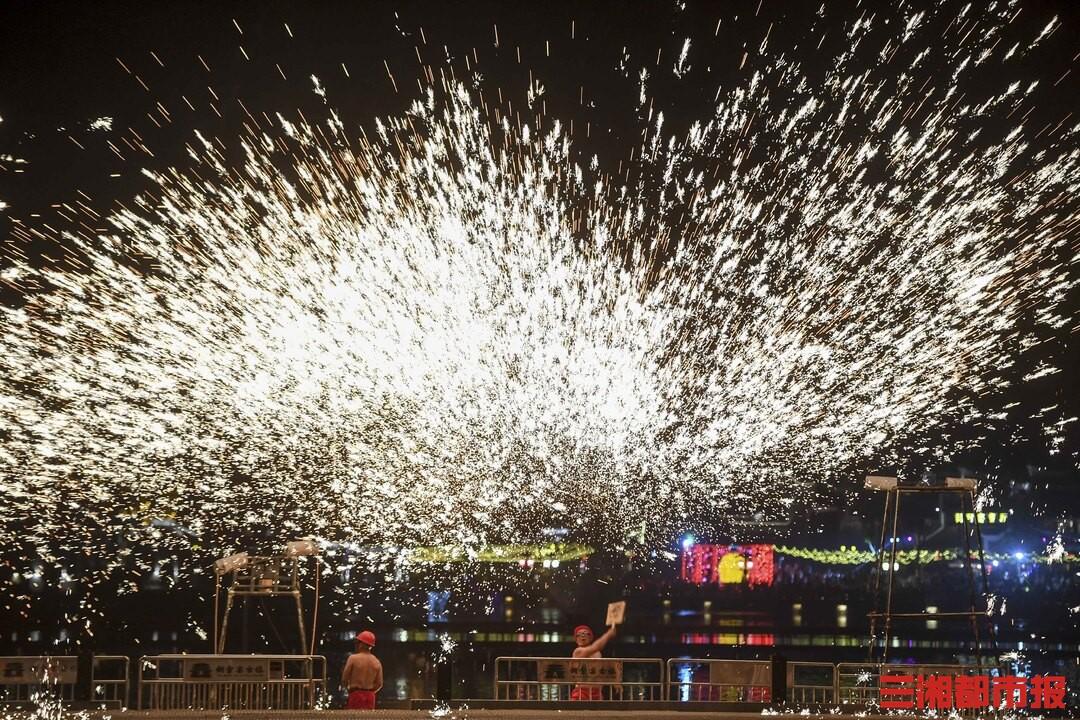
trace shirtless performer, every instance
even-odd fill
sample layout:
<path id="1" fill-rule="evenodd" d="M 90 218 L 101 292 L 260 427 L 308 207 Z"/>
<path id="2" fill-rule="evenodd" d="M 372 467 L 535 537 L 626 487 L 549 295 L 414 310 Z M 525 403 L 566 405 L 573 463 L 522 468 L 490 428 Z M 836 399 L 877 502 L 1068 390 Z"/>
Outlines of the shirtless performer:
<path id="1" fill-rule="evenodd" d="M 591 628 L 585 625 L 580 625 L 573 630 L 577 647 L 573 650 L 572 657 L 577 658 L 601 658 L 603 649 L 616 633 L 616 627 L 612 626 L 602 635 L 595 639 Z M 578 685 L 573 688 L 570 695 L 570 700 L 603 700 L 602 686 L 594 685 Z"/>
<path id="2" fill-rule="evenodd" d="M 375 636 L 371 631 L 365 630 L 356 635 L 356 652 L 350 655 L 343 670 L 341 682 L 348 692 L 347 709 L 375 709 L 376 695 L 383 686 L 383 671 L 380 661 L 373 655 L 372 650 L 376 641 Z"/>

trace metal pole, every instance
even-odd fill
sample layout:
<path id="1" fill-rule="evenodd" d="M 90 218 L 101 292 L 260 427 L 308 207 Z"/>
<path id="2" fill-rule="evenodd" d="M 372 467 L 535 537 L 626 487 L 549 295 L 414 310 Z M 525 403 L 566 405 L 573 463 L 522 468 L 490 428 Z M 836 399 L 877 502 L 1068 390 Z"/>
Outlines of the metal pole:
<path id="1" fill-rule="evenodd" d="M 221 631 L 216 650 L 217 654 L 223 654 L 224 645 L 226 644 L 228 620 L 233 606 L 234 595 L 231 587 L 227 593 L 227 599 L 225 611 L 222 621 Z"/>
<path id="2" fill-rule="evenodd" d="M 894 506 L 893 527 L 891 543 L 891 558 L 888 570 L 889 574 L 885 617 L 884 640 L 882 658 L 883 664 L 887 660 L 889 636 L 891 627 L 891 604 L 893 588 L 893 583 L 896 565 L 896 537 L 899 512 L 900 490 L 901 489 L 897 488 L 893 491 L 896 495 Z"/>
<path id="3" fill-rule="evenodd" d="M 891 491 L 886 491 L 885 496 L 885 504 L 882 521 L 882 527 L 877 560 L 873 576 L 874 585 L 873 592 L 873 611 L 870 617 L 870 641 L 868 661 L 872 660 L 876 644 L 876 635 L 877 613 L 879 606 L 879 592 L 880 580 L 884 558 L 884 540 L 890 503 Z"/>
<path id="4" fill-rule="evenodd" d="M 300 652 L 302 653 L 307 644 L 302 608 L 302 599 L 299 590 L 294 590 L 293 594 L 295 599 L 297 614 L 298 626 L 300 638 Z"/>
<path id="5" fill-rule="evenodd" d="M 317 625 L 320 594 L 321 558 L 315 555 L 315 595 L 310 647 L 308 655 L 314 655 L 317 633 Z"/>
<path id="6" fill-rule="evenodd" d="M 214 612 L 213 627 L 213 639 L 212 652 L 217 652 L 219 641 L 219 598 L 221 583 L 221 576 L 215 568 Z"/>
<path id="7" fill-rule="evenodd" d="M 968 582 L 969 594 L 969 608 L 974 639 L 976 663 L 981 673 L 981 653 L 978 620 L 976 613 L 976 599 L 974 569 L 971 562 L 971 533 L 967 519 L 967 513 L 964 507 L 964 500 L 967 493 L 961 493 L 961 505 L 963 521 L 964 545 L 964 560 Z M 974 494 L 971 492 L 971 504 L 973 519 L 975 519 Z"/>
<path id="8" fill-rule="evenodd" d="M 986 568 L 982 536 L 981 535 L 981 526 L 976 515 L 974 515 L 979 557 L 983 586 L 984 601 L 988 602 L 989 597 L 988 574 Z M 988 630 L 991 648 L 996 658 L 997 655 L 996 633 L 994 631 L 994 626 L 993 619 L 987 614 Z M 974 490 L 972 490 L 972 503 L 974 507 Z"/>

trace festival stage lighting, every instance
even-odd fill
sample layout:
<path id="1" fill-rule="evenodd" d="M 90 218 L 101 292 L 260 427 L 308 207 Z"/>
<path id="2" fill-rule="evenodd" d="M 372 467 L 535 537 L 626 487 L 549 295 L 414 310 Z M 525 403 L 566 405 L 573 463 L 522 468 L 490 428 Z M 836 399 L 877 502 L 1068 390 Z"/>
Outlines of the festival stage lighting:
<path id="1" fill-rule="evenodd" d="M 886 476 L 867 476 L 865 480 L 865 488 L 884 491 L 890 491 L 896 489 L 898 481 L 896 477 Z"/>

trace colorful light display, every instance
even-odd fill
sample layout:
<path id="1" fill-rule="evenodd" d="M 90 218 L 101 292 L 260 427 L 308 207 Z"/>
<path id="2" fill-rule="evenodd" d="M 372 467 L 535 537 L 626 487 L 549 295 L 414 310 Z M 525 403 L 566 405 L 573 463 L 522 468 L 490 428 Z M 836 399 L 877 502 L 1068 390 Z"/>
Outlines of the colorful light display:
<path id="1" fill-rule="evenodd" d="M 750 586 L 772 585 L 774 578 L 774 547 L 767 544 L 735 545 L 694 544 L 683 549 L 681 564 L 681 579 L 699 585 L 714 584 L 721 585 L 746 583 Z"/>
<path id="2" fill-rule="evenodd" d="M 775 579 L 775 555 L 779 554 L 795 559 L 832 565 L 854 565 L 874 563 L 877 559 L 877 551 L 858 549 L 854 546 L 843 546 L 837 550 L 791 547 L 766 544 L 734 545 L 695 544 L 683 549 L 681 556 L 681 579 L 696 585 L 716 584 L 720 586 L 745 583 L 749 586 L 771 586 Z M 897 565 L 926 564 L 960 559 L 962 555 L 955 550 L 897 549 L 895 559 Z M 1046 554 L 1024 554 L 1020 557 L 1009 553 L 984 553 L 983 558 L 987 563 L 1008 561 L 1038 564 L 1061 563 L 1074 563 L 1080 561 L 1080 555 L 1073 553 L 1063 553 L 1053 556 Z"/>

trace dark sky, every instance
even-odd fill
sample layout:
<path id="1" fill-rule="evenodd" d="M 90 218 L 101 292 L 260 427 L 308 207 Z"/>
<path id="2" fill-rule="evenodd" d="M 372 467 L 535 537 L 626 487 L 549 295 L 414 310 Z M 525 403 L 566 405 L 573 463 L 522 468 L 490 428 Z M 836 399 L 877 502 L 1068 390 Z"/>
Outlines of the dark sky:
<path id="1" fill-rule="evenodd" d="M 809 30 L 819 4 L 755 0 L 748 2 L 682 3 L 372 2 L 257 3 L 7 2 L 0 11 L 0 151 L 30 160 L 23 177 L 0 176 L 3 197 L 19 217 L 66 198 L 75 187 L 106 202 L 129 188 L 107 180 L 110 173 L 130 175 L 137 166 L 155 164 L 146 156 L 125 164 L 104 146 L 105 132 L 86 138 L 86 123 L 100 116 L 114 117 L 114 136 L 131 127 L 143 137 L 161 164 L 183 161 L 182 146 L 195 129 L 228 135 L 244 117 L 237 98 L 251 110 L 316 112 L 321 104 L 311 91 L 310 75 L 319 76 L 331 104 L 354 124 L 401 111 L 417 95 L 420 66 L 414 46 L 435 71 L 452 65 L 459 78 L 466 77 L 465 55 L 476 52 L 484 91 L 493 96 L 499 87 L 523 110 L 530 69 L 545 86 L 548 116 L 593 123 L 591 151 L 619 159 L 636 144 L 637 68 L 648 67 L 653 77 L 648 84 L 672 131 L 708 115 L 717 85 L 732 88 L 744 83 L 758 61 L 756 50 L 767 33 L 770 52 L 797 56 L 811 73 L 820 72 L 845 42 L 843 27 L 871 12 L 884 32 L 892 33 L 910 10 L 897 12 L 876 3 L 830 2 L 822 25 L 830 28 L 820 50 L 812 50 L 820 35 Z M 1054 80 L 1073 65 L 1080 4 L 1066 0 L 1024 3 L 1007 36 L 1032 39 L 1054 14 L 1065 24 L 1036 56 L 1013 65 L 1019 76 Z M 1075 73 L 1058 87 L 1061 106 L 1040 108 L 1047 118 L 1062 117 L 1077 106 Z M 690 77 L 676 83 L 669 70 L 686 37 L 693 38 Z M 155 103 L 160 101 L 174 120 L 173 127 L 157 128 L 145 113 L 157 114 Z M 625 48 L 629 79 L 615 70 Z M 221 100 L 215 104 L 224 119 L 212 115 L 210 86 Z M 149 92 L 121 67 L 118 58 L 149 87 Z M 386 61 L 401 92 L 395 93 L 384 68 Z M 81 151 L 65 137 L 70 133 L 88 149 Z M 208 73 L 196 58 L 201 55 L 212 71 Z M 744 48 L 751 54 L 740 69 Z M 193 113 L 180 98 L 191 100 Z"/>
<path id="2" fill-rule="evenodd" d="M 27 222 L 49 221 L 49 205 L 85 195 L 99 212 L 147 187 L 138 170 L 186 163 L 184 147 L 196 130 L 228 140 L 240 135 L 244 114 L 238 99 L 255 115 L 262 111 L 293 117 L 298 108 L 312 121 L 325 117 L 325 105 L 312 91 L 311 75 L 317 75 L 351 134 L 377 117 L 401 113 L 417 95 L 421 68 L 414 46 L 435 73 L 452 66 L 458 79 L 466 77 L 465 56 L 476 52 L 483 93 L 493 97 L 499 87 L 523 110 L 530 69 L 544 85 L 547 116 L 591 125 L 591 139 L 580 148 L 612 167 L 638 144 L 637 69 L 663 58 L 649 89 L 668 114 L 667 130 L 674 134 L 709 113 L 717 85 L 730 88 L 743 84 L 758 61 L 756 50 L 768 32 L 770 53 L 792 47 L 811 76 L 827 71 L 829 59 L 844 48 L 844 26 L 872 11 L 894 24 L 880 26 L 889 33 L 909 10 L 894 11 L 894 3 L 828 2 L 825 24 L 831 27 L 820 51 L 811 51 L 819 36 L 808 32 L 819 3 L 755 0 L 717 3 L 535 2 L 262 2 L 254 3 L 174 2 L 6 2 L 0 10 L 0 153 L 28 160 L 28 165 L 0 162 L 0 199 L 11 205 L 4 213 Z M 1080 2 L 1020 2 L 1020 14 L 1007 31 L 1007 39 L 1032 39 L 1055 14 L 1064 24 L 1038 53 L 1011 66 L 1018 79 L 1039 78 L 1049 84 L 1073 70 L 1035 111 L 1031 125 L 1062 119 L 1079 110 L 1076 63 Z M 1022 392 L 1040 394 L 1039 403 L 1079 408 L 1076 376 L 1080 358 L 1073 336 L 1063 332 L 1046 350 L 1066 371 Z M 1040 442 L 1013 443 L 1014 429 L 1006 429 L 985 453 L 1010 466 L 1051 462 Z M 693 38 L 691 74 L 683 81 L 672 81 L 670 69 L 686 37 Z M 1074 464 L 1080 441 L 1075 422 L 1058 463 Z M 140 136 L 155 157 L 129 151 L 118 138 Z M 90 131 L 90 121 L 105 116 L 114 118 L 111 132 Z M 625 51 L 629 78 L 616 69 Z M 121 161 L 106 144 L 111 139 L 126 157 Z M 1023 418 L 1012 418 L 1024 434 L 1030 434 Z M 383 61 L 395 76 L 398 92 L 392 87 Z M 744 49 L 751 51 L 747 64 L 739 68 Z M 0 215 L 0 231 L 6 234 L 8 218 Z M 159 101 L 173 121 L 163 123 Z"/>

